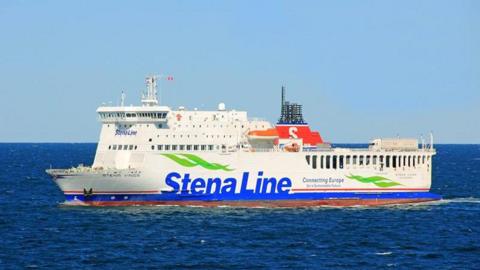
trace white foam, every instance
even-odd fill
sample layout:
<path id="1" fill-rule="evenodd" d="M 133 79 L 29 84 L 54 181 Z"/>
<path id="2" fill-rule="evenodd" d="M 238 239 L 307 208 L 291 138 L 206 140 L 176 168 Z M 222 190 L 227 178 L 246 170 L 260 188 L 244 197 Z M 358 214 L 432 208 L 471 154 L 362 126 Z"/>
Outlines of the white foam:
<path id="1" fill-rule="evenodd" d="M 393 253 L 391 252 L 378 252 L 374 254 L 377 254 L 375 255 L 384 256 L 390 255 Z"/>
<path id="2" fill-rule="evenodd" d="M 462 198 L 444 199 L 443 199 L 438 202 L 449 203 L 480 203 L 480 198 L 470 197 L 464 197 L 466 198 Z"/>

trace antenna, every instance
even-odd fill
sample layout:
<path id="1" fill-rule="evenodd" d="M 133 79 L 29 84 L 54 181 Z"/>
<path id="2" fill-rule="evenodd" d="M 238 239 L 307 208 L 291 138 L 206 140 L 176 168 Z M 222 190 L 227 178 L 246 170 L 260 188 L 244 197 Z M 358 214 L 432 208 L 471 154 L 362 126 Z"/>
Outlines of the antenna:
<path id="1" fill-rule="evenodd" d="M 280 121 L 284 121 L 285 119 L 285 93 L 286 91 L 285 86 L 282 85 L 281 90 L 281 117 Z"/>
<path id="2" fill-rule="evenodd" d="M 433 149 L 433 141 L 434 141 L 433 137 L 433 133 L 431 130 L 430 135 L 430 149 Z"/>
<path id="3" fill-rule="evenodd" d="M 121 107 L 124 107 L 125 98 L 126 96 L 124 92 L 125 91 L 122 91 L 121 98 Z"/>

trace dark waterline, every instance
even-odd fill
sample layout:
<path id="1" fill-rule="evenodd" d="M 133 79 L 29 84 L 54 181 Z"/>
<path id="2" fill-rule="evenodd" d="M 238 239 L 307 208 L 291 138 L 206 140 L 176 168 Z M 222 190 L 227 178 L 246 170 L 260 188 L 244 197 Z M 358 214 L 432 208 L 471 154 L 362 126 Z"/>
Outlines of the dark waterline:
<path id="1" fill-rule="evenodd" d="M 50 167 L 70 167 L 80 163 L 91 164 L 97 144 L 0 144 L 0 269 L 46 268 L 50 269 L 77 268 L 90 269 L 99 267 L 103 269 L 134 268 L 212 268 L 275 269 L 279 268 L 364 269 L 480 269 L 480 145 L 438 145 L 433 169 L 434 177 L 432 192 L 443 195 L 445 199 L 441 202 L 411 206 L 401 206 L 374 208 L 249 209 L 172 207 L 91 208 L 62 206 L 63 195 L 43 171 Z"/>

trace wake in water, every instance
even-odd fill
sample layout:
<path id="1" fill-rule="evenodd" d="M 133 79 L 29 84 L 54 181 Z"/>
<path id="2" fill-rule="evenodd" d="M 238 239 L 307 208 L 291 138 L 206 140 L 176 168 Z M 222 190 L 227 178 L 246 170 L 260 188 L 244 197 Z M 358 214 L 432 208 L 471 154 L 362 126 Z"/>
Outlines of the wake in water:
<path id="1" fill-rule="evenodd" d="M 467 197 L 465 198 L 459 198 L 443 199 L 435 202 L 431 202 L 434 203 L 444 204 L 447 203 L 480 203 L 480 198 L 471 197 Z"/>

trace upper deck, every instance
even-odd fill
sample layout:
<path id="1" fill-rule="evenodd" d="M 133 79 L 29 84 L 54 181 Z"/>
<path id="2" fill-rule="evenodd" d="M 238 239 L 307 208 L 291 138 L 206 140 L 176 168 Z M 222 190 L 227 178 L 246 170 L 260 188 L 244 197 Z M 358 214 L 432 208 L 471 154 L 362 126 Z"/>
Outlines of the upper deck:
<path id="1" fill-rule="evenodd" d="M 141 106 L 124 106 L 124 94 L 120 106 L 101 106 L 97 110 L 102 127 L 94 165 L 98 167 L 115 168 L 127 168 L 136 164 L 142 160 L 142 155 L 154 152 L 217 152 L 222 153 L 245 152 L 303 152 L 314 155 L 363 155 L 367 156 L 372 153 L 395 154 L 422 152 L 427 155 L 433 154 L 434 150 L 430 147 L 418 147 L 418 141 L 414 139 L 379 139 L 372 141 L 368 148 L 360 149 L 331 147 L 329 143 L 324 143 L 318 132 L 310 130 L 309 126 L 303 119 L 301 104 L 285 102 L 285 89 L 282 87 L 282 115 L 278 124 L 274 126 L 268 121 L 256 119 L 248 119 L 246 111 L 227 110 L 225 104 L 220 103 L 216 110 L 188 110 L 182 106 L 176 109 L 166 106 L 160 105 L 156 95 L 156 77 L 147 77 L 147 91 L 143 96 Z"/>

